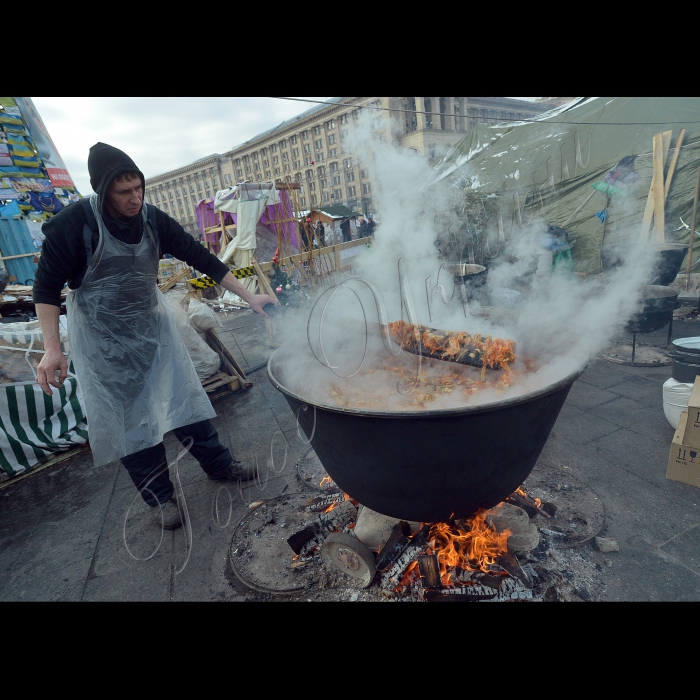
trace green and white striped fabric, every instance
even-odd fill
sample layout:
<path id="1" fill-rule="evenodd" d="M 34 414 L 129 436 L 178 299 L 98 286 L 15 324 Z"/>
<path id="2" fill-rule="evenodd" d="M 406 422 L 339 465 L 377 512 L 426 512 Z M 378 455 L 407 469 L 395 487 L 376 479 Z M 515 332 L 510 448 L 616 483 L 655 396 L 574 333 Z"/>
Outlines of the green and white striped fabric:
<path id="1" fill-rule="evenodd" d="M 55 454 L 86 443 L 88 439 L 87 425 L 84 407 L 75 376 L 68 375 L 61 390 L 54 390 L 51 398 L 34 382 L 0 385 L 0 482 L 30 470 L 35 466 L 46 461 Z"/>

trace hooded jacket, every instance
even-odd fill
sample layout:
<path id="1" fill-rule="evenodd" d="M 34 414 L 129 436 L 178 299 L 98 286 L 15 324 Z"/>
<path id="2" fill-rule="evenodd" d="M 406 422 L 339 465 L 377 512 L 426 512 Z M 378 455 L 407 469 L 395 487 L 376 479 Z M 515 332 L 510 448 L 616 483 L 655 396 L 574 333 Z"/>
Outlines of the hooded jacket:
<path id="1" fill-rule="evenodd" d="M 45 236 L 33 287 L 33 303 L 42 303 L 61 306 L 61 291 L 66 283 L 73 289 L 79 288 L 87 263 L 87 256 L 83 239 L 83 229 L 86 219 L 82 206 L 76 203 L 65 208 L 43 225 L 42 230 Z M 104 143 L 97 143 L 89 151 L 88 164 L 91 186 L 100 199 L 100 210 L 107 228 L 115 238 L 129 244 L 140 243 L 143 231 L 142 213 L 125 219 L 117 219 L 109 214 L 105 205 L 110 185 L 118 175 L 127 172 L 138 172 L 145 190 L 144 176 L 131 158 L 121 150 Z M 156 216 L 160 256 L 168 253 L 218 282 L 222 281 L 229 268 L 184 230 L 180 224 L 161 210 L 156 209 Z M 97 243 L 93 238 L 93 253 Z"/>

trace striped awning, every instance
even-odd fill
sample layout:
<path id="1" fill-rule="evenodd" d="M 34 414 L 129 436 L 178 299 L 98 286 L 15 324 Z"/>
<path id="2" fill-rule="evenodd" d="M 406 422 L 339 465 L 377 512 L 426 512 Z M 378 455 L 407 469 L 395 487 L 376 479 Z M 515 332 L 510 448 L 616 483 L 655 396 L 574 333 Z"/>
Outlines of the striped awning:
<path id="1" fill-rule="evenodd" d="M 87 425 L 84 406 L 75 377 L 68 375 L 61 389 L 53 391 L 52 397 L 47 396 L 35 381 L 0 385 L 0 482 L 29 470 L 49 459 L 58 452 L 64 451 L 86 443 L 88 439 Z"/>

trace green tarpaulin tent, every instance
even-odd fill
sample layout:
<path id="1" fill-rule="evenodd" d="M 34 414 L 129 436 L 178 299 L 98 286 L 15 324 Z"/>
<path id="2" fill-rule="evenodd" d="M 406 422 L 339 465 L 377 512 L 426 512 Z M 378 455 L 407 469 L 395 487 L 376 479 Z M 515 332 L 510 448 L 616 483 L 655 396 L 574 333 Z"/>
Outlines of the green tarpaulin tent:
<path id="1" fill-rule="evenodd" d="M 576 271 L 595 274 L 601 270 L 600 251 L 603 244 L 625 246 L 638 239 L 653 173 L 652 142 L 654 134 L 672 130 L 672 140 L 666 162 L 666 171 L 673 157 L 680 129 L 686 130 L 668 197 L 665 212 L 667 242 L 688 243 L 689 232 L 682 222 L 691 225 L 694 192 L 700 159 L 700 97 L 599 97 L 581 98 L 529 121 L 492 125 L 478 124 L 453 148 L 438 166 L 438 179 L 449 179 L 467 191 L 488 200 L 491 212 L 496 210 L 506 234 L 515 233 L 534 220 L 567 230 Z M 620 161 L 632 164 L 624 179 L 616 181 L 613 176 Z M 700 245 L 696 243 L 694 261 L 699 257 Z"/>

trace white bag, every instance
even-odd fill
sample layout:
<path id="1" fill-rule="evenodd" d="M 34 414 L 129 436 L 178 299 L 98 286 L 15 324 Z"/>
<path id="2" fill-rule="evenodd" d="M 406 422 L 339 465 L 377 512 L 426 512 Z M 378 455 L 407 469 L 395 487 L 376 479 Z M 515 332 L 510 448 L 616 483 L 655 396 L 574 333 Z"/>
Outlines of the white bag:
<path id="1" fill-rule="evenodd" d="M 189 320 L 196 330 L 201 334 L 205 334 L 207 330 L 212 330 L 220 326 L 219 320 L 214 311 L 207 305 L 195 299 L 191 299 L 189 303 L 188 312 Z"/>
<path id="2" fill-rule="evenodd" d="M 694 385 L 691 383 L 684 383 L 680 382 L 670 377 L 663 385 L 663 406 L 665 415 L 671 426 L 675 429 L 677 429 L 681 413 L 687 409 L 690 396 Z"/>
<path id="3" fill-rule="evenodd" d="M 176 294 L 166 294 L 165 297 L 172 311 L 181 334 L 200 380 L 208 378 L 219 370 L 221 363 L 220 357 L 206 342 L 199 334 L 190 321 L 188 314 L 182 306 L 188 302 L 183 296 Z"/>

